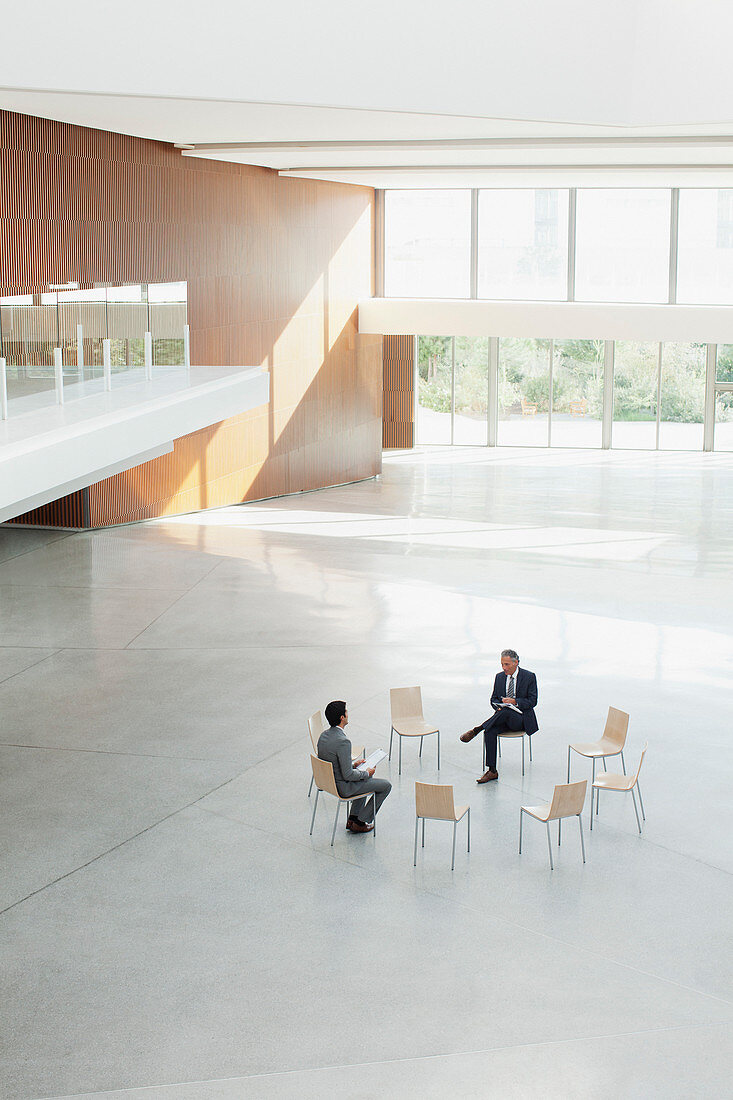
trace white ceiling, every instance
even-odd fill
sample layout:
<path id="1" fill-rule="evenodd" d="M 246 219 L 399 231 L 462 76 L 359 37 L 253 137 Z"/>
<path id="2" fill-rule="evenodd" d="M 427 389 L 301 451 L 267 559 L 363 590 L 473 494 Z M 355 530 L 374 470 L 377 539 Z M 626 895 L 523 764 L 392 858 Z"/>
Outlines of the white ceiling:
<path id="1" fill-rule="evenodd" d="M 5 14 L 0 107 L 189 146 L 184 154 L 267 166 L 290 173 L 384 186 L 503 186 L 557 181 L 557 185 L 610 182 L 733 185 L 733 83 L 729 61 L 733 8 L 726 0 L 579 0 L 487 2 L 476 0 L 372 0 L 368 7 L 337 0 L 281 1 L 265 5 L 219 0 L 204 6 L 197 0 L 128 0 L 122 8 L 90 0 L 38 1 Z"/>

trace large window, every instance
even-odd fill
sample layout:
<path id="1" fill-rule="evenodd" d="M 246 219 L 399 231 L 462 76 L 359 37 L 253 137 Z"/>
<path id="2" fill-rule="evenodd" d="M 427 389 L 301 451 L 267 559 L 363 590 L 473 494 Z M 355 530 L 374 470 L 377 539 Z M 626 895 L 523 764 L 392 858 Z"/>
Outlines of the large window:
<path id="1" fill-rule="evenodd" d="M 568 191 L 548 189 L 526 190 L 483 190 L 479 192 L 478 237 L 478 297 L 491 299 L 562 300 L 567 297 L 568 232 Z"/>
<path id="2" fill-rule="evenodd" d="M 669 301 L 669 279 L 670 191 L 659 189 L 580 189 L 577 193 L 576 258 L 575 298 L 579 301 L 645 303 L 661 303 Z"/>
<path id="3" fill-rule="evenodd" d="M 685 189 L 680 191 L 679 206 L 677 301 L 681 303 L 733 305 L 733 189 Z"/>
<path id="4" fill-rule="evenodd" d="M 551 371 L 551 340 L 504 338 L 499 341 L 498 386 L 498 418 L 497 441 L 500 445 L 517 446 L 548 446 L 549 440 L 550 375 Z"/>
<path id="5" fill-rule="evenodd" d="M 385 200 L 385 292 L 388 296 L 405 297 L 468 297 L 470 293 L 471 216 L 471 192 L 467 190 L 451 191 L 447 190 L 403 191 L 386 191 Z"/>
<path id="6" fill-rule="evenodd" d="M 417 444 L 441 444 L 597 448 L 700 451 L 712 444 L 716 450 L 733 450 L 733 345 L 717 346 L 716 376 L 708 369 L 716 353 L 716 346 L 700 343 L 609 341 L 586 339 L 556 339 L 426 336 L 418 339 Z M 710 422 L 706 425 L 706 391 L 710 402 Z"/>
<path id="7" fill-rule="evenodd" d="M 585 188 L 570 189 L 534 188 L 494 188 L 450 190 L 388 190 L 384 192 L 384 294 L 398 297 L 474 298 L 501 300 L 733 305 L 733 188 Z"/>
<path id="8" fill-rule="evenodd" d="M 603 384 L 604 370 L 604 342 L 599 340 L 559 340 L 554 342 L 552 400 L 551 442 L 553 446 L 586 447 L 600 447 L 602 442 Z"/>

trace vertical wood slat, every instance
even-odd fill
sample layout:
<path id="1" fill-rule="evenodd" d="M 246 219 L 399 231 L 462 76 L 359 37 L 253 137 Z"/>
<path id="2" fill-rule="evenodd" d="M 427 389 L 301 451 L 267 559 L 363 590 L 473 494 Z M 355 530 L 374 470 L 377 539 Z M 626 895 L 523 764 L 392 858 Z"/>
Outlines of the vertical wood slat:
<path id="1" fill-rule="evenodd" d="M 0 111 L 0 294 L 44 292 L 50 283 L 108 284 L 187 280 L 193 363 L 267 366 L 271 377 L 271 405 L 234 417 L 176 441 L 173 453 L 89 487 L 87 522 L 94 526 L 257 499 L 371 476 L 381 470 L 382 349 L 357 333 L 356 304 L 371 293 L 373 189 L 282 177 L 269 169 L 184 158 L 167 144 Z M 43 515 L 68 515 L 70 506 Z"/>
<path id="2" fill-rule="evenodd" d="M 385 336 L 383 346 L 383 448 L 412 448 L 414 444 L 414 370 L 415 336 Z"/>

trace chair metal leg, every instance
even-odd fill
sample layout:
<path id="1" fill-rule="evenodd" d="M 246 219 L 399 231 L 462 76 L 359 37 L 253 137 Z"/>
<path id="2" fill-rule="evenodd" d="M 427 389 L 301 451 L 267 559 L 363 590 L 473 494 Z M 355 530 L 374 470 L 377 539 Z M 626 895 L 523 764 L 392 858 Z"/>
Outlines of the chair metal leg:
<path id="1" fill-rule="evenodd" d="M 331 846 L 333 846 L 340 810 L 341 801 L 337 799 L 336 811 L 332 833 Z"/>
<path id="2" fill-rule="evenodd" d="M 438 729 L 437 734 L 437 770 L 440 771 L 440 732 Z"/>
<path id="3" fill-rule="evenodd" d="M 312 817 L 310 831 L 309 835 L 312 835 L 316 813 L 320 791 L 321 790 L 317 788 L 316 798 L 315 799 Z"/>
<path id="4" fill-rule="evenodd" d="M 521 739 L 522 751 L 522 775 L 524 778 L 525 772 L 525 740 L 523 735 Z"/>
<path id="5" fill-rule="evenodd" d="M 548 848 L 551 870 L 554 870 L 554 865 L 552 855 L 552 849 L 550 837 L 549 820 L 546 825 Z"/>
<path id="6" fill-rule="evenodd" d="M 314 776 L 311 776 L 311 779 L 308 794 L 308 798 L 312 797 L 311 796 L 313 786 L 314 782 Z"/>
<path id="7" fill-rule="evenodd" d="M 521 854 L 522 848 L 522 838 L 523 816 L 524 810 L 520 808 L 520 820 L 519 843 L 519 854 Z"/>
<path id="8" fill-rule="evenodd" d="M 639 783 L 637 779 L 636 788 L 637 792 L 639 796 L 639 800 L 641 808 L 643 821 L 645 821 L 645 813 L 643 805 L 643 801 Z"/>
<path id="9" fill-rule="evenodd" d="M 401 768 L 402 746 L 402 736 L 398 734 L 399 746 L 399 758 L 398 775 L 401 775 Z"/>
<path id="10" fill-rule="evenodd" d="M 631 788 L 631 793 L 639 831 L 640 835 L 642 833 L 642 829 L 637 806 L 636 801 L 635 793 L 633 788 Z"/>
<path id="11" fill-rule="evenodd" d="M 585 864 L 586 860 L 583 831 L 582 826 L 582 814 L 577 814 L 578 818 L 580 834 L 581 846 L 583 862 Z"/>
<path id="12" fill-rule="evenodd" d="M 604 768 L 604 771 L 608 772 L 607 771 L 606 757 L 604 756 L 603 755 L 602 760 Z"/>
<path id="13" fill-rule="evenodd" d="M 377 818 L 376 799 L 375 794 L 372 797 L 372 822 L 373 826 L 372 835 L 375 836 L 376 834 L 376 822 Z"/>
<path id="14" fill-rule="evenodd" d="M 501 735 L 498 735 L 497 738 L 498 758 L 501 759 Z"/>
<path id="15" fill-rule="evenodd" d="M 625 762 L 623 752 L 622 750 L 620 753 L 622 765 L 623 773 L 624 775 L 628 774 L 626 772 Z"/>
<path id="16" fill-rule="evenodd" d="M 420 740 L 419 755 L 419 759 L 421 759 L 423 747 L 423 742 L 424 738 L 421 736 Z"/>
<path id="17" fill-rule="evenodd" d="M 569 744 L 568 749 L 568 755 L 567 778 L 567 782 L 570 783 L 571 757 L 571 747 Z"/>
<path id="18" fill-rule="evenodd" d="M 453 833 L 452 856 L 452 861 L 451 870 L 454 870 L 455 860 L 455 852 L 456 836 L 457 822 L 454 821 L 453 826 Z"/>
<path id="19" fill-rule="evenodd" d="M 420 817 L 416 816 L 415 826 L 414 845 L 414 857 L 413 866 L 416 867 L 417 849 L 419 818 Z"/>
<path id="20" fill-rule="evenodd" d="M 467 852 L 470 853 L 470 806 L 467 812 Z"/>
<path id="21" fill-rule="evenodd" d="M 424 849 L 425 843 L 425 818 L 423 818 L 422 821 L 422 841 L 421 845 Z"/>
<path id="22" fill-rule="evenodd" d="M 558 847 L 562 846 L 561 845 L 561 829 L 562 819 L 558 819 Z"/>
<path id="23" fill-rule="evenodd" d="M 393 740 L 394 728 L 392 727 L 390 735 L 390 742 L 389 747 L 388 760 L 391 760 L 392 744 Z"/>
<path id="24" fill-rule="evenodd" d="M 531 736 L 533 735 L 528 735 L 529 753 L 530 762 L 532 762 L 532 743 Z"/>
<path id="25" fill-rule="evenodd" d="M 591 789 L 590 812 L 590 826 L 591 832 L 593 827 L 593 793 L 594 789 L 593 785 L 595 780 L 596 758 L 592 758 L 592 776 Z"/>

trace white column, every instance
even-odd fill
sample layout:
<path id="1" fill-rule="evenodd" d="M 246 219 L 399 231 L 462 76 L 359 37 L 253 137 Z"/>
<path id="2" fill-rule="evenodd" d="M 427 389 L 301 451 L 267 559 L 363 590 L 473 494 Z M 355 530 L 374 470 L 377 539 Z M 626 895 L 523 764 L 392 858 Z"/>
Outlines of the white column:
<path id="1" fill-rule="evenodd" d="M 4 420 L 8 420 L 8 406 L 7 389 L 6 366 L 6 359 L 0 356 L 0 419 Z"/>
<path id="2" fill-rule="evenodd" d="M 111 341 L 108 337 L 103 340 L 103 357 L 104 379 L 104 387 L 105 391 L 111 391 L 112 386 L 111 375 Z"/>
<path id="3" fill-rule="evenodd" d="M 63 378 L 62 349 L 58 347 L 53 349 L 55 382 L 56 394 L 56 400 L 58 405 L 64 405 Z"/>
<path id="4" fill-rule="evenodd" d="M 184 365 L 187 370 L 190 369 L 190 328 L 187 323 L 184 327 Z"/>
<path id="5" fill-rule="evenodd" d="M 83 381 L 84 355 L 83 357 L 83 326 L 77 323 L 76 330 L 77 360 L 77 370 L 80 381 Z"/>
<path id="6" fill-rule="evenodd" d="M 152 381 L 152 334 L 147 330 L 144 335 L 144 351 L 145 377 L 147 381 Z"/>

